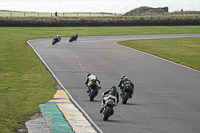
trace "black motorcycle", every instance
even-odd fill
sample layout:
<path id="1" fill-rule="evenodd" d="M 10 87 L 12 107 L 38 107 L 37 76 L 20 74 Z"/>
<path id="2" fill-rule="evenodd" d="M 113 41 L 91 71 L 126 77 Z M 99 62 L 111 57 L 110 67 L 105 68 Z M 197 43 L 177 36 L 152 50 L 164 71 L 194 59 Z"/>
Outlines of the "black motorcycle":
<path id="1" fill-rule="evenodd" d="M 115 100 L 116 100 L 118 99 L 113 99 L 108 97 L 105 101 L 105 103 L 104 108 L 102 113 L 103 115 L 103 120 L 106 121 L 107 121 L 110 116 L 114 114 L 114 109 L 113 108 L 115 105 Z"/>
<path id="2" fill-rule="evenodd" d="M 52 45 L 53 45 L 60 41 L 61 39 L 61 37 L 59 36 L 55 36 L 52 41 Z"/>
<path id="3" fill-rule="evenodd" d="M 78 34 L 77 33 L 73 35 L 69 40 L 69 42 L 77 41 L 78 37 Z"/>
<path id="4" fill-rule="evenodd" d="M 95 100 L 94 99 L 94 97 L 96 97 L 98 93 L 98 88 L 96 84 L 96 80 L 92 80 L 91 82 L 93 83 L 88 87 L 89 91 L 90 102 L 91 101 Z"/>
<path id="5" fill-rule="evenodd" d="M 133 92 L 132 88 L 130 84 L 125 84 L 123 88 L 124 88 L 122 94 L 121 93 L 122 103 L 125 104 L 126 104 L 128 100 L 132 94 L 130 93 L 134 93 Z"/>

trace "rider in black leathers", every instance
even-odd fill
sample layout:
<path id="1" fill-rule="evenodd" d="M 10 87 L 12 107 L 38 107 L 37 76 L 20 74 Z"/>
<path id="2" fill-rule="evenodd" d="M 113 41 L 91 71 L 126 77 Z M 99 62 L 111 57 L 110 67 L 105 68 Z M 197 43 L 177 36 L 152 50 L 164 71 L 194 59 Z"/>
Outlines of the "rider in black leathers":
<path id="1" fill-rule="evenodd" d="M 119 94 L 117 90 L 116 86 L 112 86 L 111 88 L 106 91 L 102 93 L 102 101 L 101 106 L 100 113 L 102 113 L 104 108 L 105 102 L 105 98 L 109 98 L 108 97 L 113 99 L 114 98 L 117 100 L 113 102 L 115 102 L 115 107 L 114 105 L 113 111 L 115 109 L 119 101 Z M 108 94 L 107 95 L 107 96 L 104 95 Z"/>
<path id="2" fill-rule="evenodd" d="M 121 78 L 120 82 L 118 86 L 119 88 L 120 86 L 121 94 L 120 94 L 121 96 L 124 92 L 124 87 L 126 83 L 130 83 L 130 84 L 132 88 L 129 98 L 130 97 L 131 99 L 134 92 L 134 84 L 128 79 L 129 78 L 124 75 L 122 75 Z"/>
<path id="3" fill-rule="evenodd" d="M 54 35 L 54 39 L 58 41 L 58 43 L 61 39 L 61 36 L 60 35 L 56 35 L 55 37 Z"/>

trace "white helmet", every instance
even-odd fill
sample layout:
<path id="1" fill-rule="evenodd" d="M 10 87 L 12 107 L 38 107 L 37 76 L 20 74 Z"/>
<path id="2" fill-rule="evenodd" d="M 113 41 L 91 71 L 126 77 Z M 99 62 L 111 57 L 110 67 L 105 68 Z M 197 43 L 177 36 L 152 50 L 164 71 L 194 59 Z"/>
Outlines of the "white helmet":
<path id="1" fill-rule="evenodd" d="M 122 74 L 121 79 L 122 79 L 127 76 L 123 75 Z"/>

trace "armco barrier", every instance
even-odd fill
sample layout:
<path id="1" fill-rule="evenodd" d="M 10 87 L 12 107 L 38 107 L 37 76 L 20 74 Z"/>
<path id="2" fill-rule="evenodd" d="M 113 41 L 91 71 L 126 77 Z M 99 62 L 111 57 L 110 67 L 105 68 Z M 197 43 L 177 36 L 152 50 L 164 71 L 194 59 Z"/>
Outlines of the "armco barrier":
<path id="1" fill-rule="evenodd" d="M 142 21 L 124 22 L 121 21 L 117 22 L 22 22 L 18 21 L 14 22 L 6 21 L 0 21 L 0 27 L 79 27 L 84 26 L 86 27 L 93 26 L 91 27 L 96 26 L 179 26 L 196 25 L 200 25 L 200 20 L 193 20 L 195 21 L 189 20 L 191 21 Z"/>

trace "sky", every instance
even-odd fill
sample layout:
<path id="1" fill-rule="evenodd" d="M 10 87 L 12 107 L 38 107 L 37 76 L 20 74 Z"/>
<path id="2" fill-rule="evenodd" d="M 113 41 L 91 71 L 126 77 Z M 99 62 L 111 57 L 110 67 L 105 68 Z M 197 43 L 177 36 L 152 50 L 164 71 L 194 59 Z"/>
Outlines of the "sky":
<path id="1" fill-rule="evenodd" d="M 0 10 L 22 11 L 45 12 L 56 12 L 54 11 L 63 12 L 103 12 L 118 13 L 122 13 L 122 14 L 139 7 L 144 6 L 155 7 L 153 8 L 160 7 L 167 7 L 169 8 L 169 12 L 179 11 L 182 9 L 185 11 L 200 11 L 200 1 L 194 0 L 61 0 L 57 1 L 53 0 L 33 0 L 35 1 L 27 0 L 0 0 L 1 3 Z"/>

